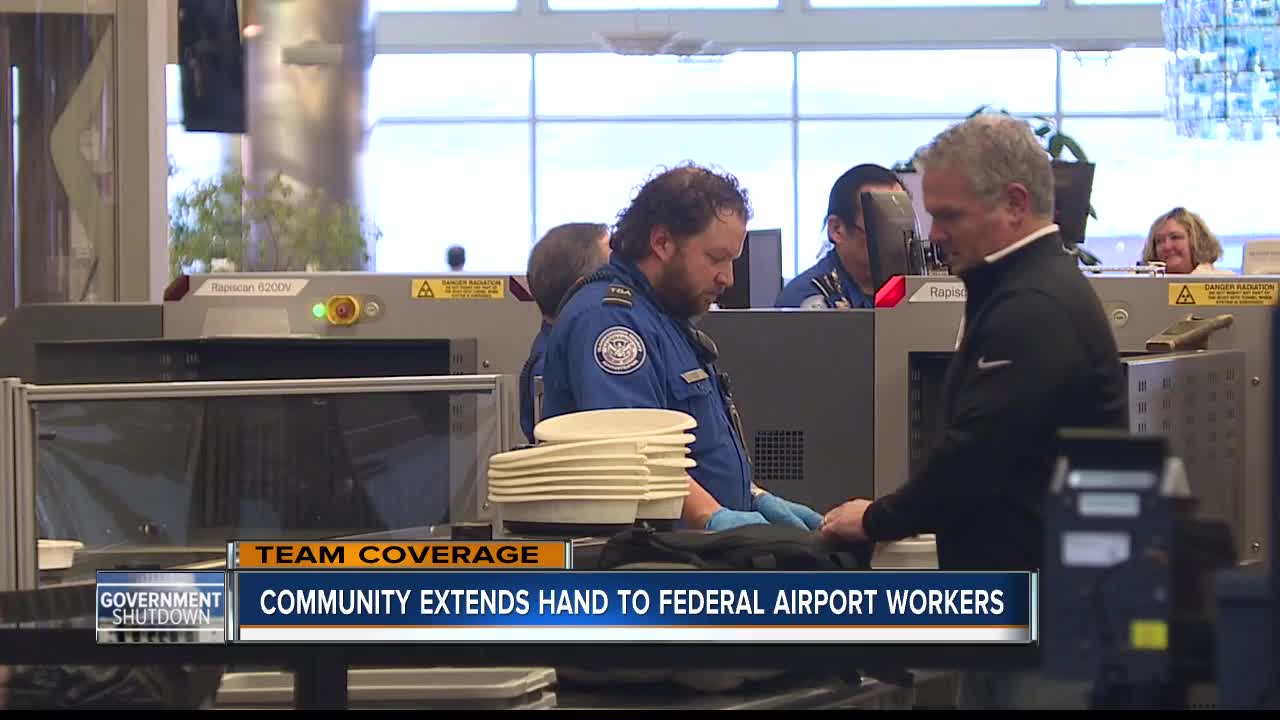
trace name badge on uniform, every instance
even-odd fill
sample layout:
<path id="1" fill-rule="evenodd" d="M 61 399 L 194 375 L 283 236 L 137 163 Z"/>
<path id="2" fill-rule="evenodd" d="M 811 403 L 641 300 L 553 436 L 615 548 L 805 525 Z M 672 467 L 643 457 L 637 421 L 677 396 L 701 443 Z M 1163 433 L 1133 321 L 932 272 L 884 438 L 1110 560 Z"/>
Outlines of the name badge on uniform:
<path id="1" fill-rule="evenodd" d="M 687 384 L 691 384 L 710 378 L 706 370 L 700 369 L 691 370 L 681 374 L 682 379 L 684 379 Z"/>

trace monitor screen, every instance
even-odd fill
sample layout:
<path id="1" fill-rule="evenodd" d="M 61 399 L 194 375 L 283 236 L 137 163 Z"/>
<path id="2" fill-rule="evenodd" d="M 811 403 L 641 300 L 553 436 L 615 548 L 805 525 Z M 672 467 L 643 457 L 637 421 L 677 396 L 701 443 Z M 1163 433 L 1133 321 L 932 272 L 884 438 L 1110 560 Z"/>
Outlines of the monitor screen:
<path id="1" fill-rule="evenodd" d="M 771 308 L 782 288 L 782 235 L 780 229 L 749 230 L 741 256 L 734 262 L 734 284 L 722 294 L 716 305 L 723 309 Z"/>
<path id="2" fill-rule="evenodd" d="M 924 257 L 917 257 L 922 251 L 915 214 L 910 196 L 904 192 L 862 192 L 861 201 L 865 229 L 867 236 L 869 262 L 873 286 L 877 292 L 891 277 L 924 274 Z"/>
<path id="3" fill-rule="evenodd" d="M 241 41 L 241 30 L 236 0 L 180 0 L 178 12 L 178 36 L 184 128 L 190 132 L 205 132 L 243 134 L 247 132 L 244 46 Z"/>
<path id="4" fill-rule="evenodd" d="M 1092 186 L 1095 166 L 1090 163 L 1056 161 L 1052 162 L 1054 186 L 1055 223 L 1059 226 L 1064 245 L 1079 245 L 1085 242 L 1087 220 L 1088 222 Z"/>

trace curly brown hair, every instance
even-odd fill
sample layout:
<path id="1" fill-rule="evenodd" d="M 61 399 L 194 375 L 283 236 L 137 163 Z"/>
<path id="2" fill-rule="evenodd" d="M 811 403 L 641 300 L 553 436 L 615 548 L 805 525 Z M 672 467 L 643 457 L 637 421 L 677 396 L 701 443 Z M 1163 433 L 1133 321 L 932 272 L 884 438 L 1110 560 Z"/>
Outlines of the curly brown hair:
<path id="1" fill-rule="evenodd" d="M 705 230 L 717 216 L 730 212 L 749 222 L 753 212 L 747 192 L 735 176 L 688 162 L 669 169 L 662 169 L 643 185 L 630 205 L 620 213 L 611 238 L 611 248 L 630 260 L 639 260 L 651 254 L 650 238 L 653 227 L 664 226 L 680 242 Z"/>

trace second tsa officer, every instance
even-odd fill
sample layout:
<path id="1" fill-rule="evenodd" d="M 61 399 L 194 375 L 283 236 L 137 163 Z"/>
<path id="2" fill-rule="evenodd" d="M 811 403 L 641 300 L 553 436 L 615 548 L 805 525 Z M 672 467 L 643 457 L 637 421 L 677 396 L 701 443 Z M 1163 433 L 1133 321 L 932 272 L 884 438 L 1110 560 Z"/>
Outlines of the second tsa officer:
<path id="1" fill-rule="evenodd" d="M 534 340 L 520 377 L 520 414 L 522 431 L 529 442 L 534 442 L 535 410 L 534 378 L 544 375 L 545 350 L 557 309 L 572 286 L 582 277 L 609 261 L 609 227 L 603 224 L 576 222 L 555 226 L 541 238 L 531 251 L 526 275 L 530 291 L 542 314 L 541 328 Z"/>
<path id="2" fill-rule="evenodd" d="M 755 486 L 738 415 L 725 376 L 715 368 L 718 352 L 712 340 L 692 325 L 733 282 L 733 262 L 741 254 L 751 213 L 748 198 L 735 179 L 692 164 L 661 172 L 641 188 L 630 207 L 622 213 L 612 237 L 610 263 L 584 279 L 568 294 L 553 326 L 547 347 L 544 376 L 544 415 L 548 418 L 567 413 L 608 408 L 660 408 L 681 411 L 697 420 L 691 451 L 694 462 L 682 518 L 684 525 L 716 531 L 748 524 L 782 523 L 814 531 L 822 518 L 812 509 L 783 499 Z"/>
<path id="3" fill-rule="evenodd" d="M 904 191 L 894 172 L 878 165 L 862 164 L 849 169 L 834 184 L 830 191 L 826 222 L 827 237 L 833 248 L 814 265 L 787 283 L 777 299 L 774 307 L 813 309 L 873 308 L 876 288 L 872 287 L 867 238 L 860 205 L 861 192 Z"/>

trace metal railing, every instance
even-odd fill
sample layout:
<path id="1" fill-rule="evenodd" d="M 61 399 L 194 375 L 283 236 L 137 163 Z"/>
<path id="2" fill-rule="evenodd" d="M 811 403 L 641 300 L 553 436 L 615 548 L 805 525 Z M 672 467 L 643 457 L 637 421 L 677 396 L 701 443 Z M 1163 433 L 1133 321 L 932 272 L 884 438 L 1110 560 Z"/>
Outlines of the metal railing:
<path id="1" fill-rule="evenodd" d="M 16 533 L 16 459 L 14 451 L 16 443 L 16 425 L 14 413 L 14 398 L 19 381 L 0 377 L 0 543 L 11 548 L 18 548 L 18 537 Z M 17 588 L 16 552 L 0 551 L 0 590 Z"/>

